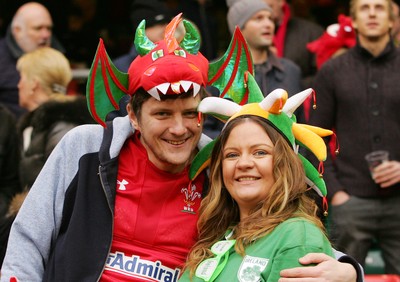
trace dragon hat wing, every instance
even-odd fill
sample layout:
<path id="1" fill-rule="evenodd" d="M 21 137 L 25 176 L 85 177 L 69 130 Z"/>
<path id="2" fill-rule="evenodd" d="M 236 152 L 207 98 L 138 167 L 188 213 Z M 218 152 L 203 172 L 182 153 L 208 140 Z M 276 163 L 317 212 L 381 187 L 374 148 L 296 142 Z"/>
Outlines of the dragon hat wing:
<path id="1" fill-rule="evenodd" d="M 249 92 L 246 86 L 248 78 L 248 73 L 254 76 L 254 69 L 250 51 L 249 50 L 246 41 L 238 27 L 236 27 L 228 49 L 222 57 L 215 61 L 210 63 L 209 67 L 208 78 L 209 79 L 208 84 L 217 88 L 220 92 L 220 98 L 227 98 L 241 105 L 248 103 L 249 96 Z"/>
<path id="2" fill-rule="evenodd" d="M 94 60 L 91 67 L 86 88 L 87 92 L 86 96 L 89 110 L 93 118 L 100 124 L 104 126 L 107 114 L 112 111 L 119 109 L 119 100 L 128 93 L 127 86 L 128 88 L 128 74 L 122 72 L 117 69 L 112 62 L 109 57 L 104 46 L 103 40 L 100 39 Z"/>

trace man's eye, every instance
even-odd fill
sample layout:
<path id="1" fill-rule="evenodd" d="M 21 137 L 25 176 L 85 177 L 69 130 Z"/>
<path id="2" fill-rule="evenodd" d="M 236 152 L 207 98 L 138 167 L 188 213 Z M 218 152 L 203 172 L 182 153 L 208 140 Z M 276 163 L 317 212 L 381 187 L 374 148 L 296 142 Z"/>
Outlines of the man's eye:
<path id="1" fill-rule="evenodd" d="M 197 119 L 198 112 L 196 111 L 191 111 L 193 112 L 189 112 L 185 113 L 185 116 L 189 118 L 193 118 L 196 117 Z"/>
<path id="2" fill-rule="evenodd" d="M 174 50 L 174 53 L 176 56 L 180 56 L 186 58 L 186 52 L 183 50 Z"/>
<path id="3" fill-rule="evenodd" d="M 159 58 L 163 57 L 164 55 L 163 50 L 158 50 L 153 52 L 152 53 L 152 60 L 154 61 L 158 59 Z"/>
<path id="4" fill-rule="evenodd" d="M 161 117 L 165 117 L 168 116 L 168 113 L 166 112 L 158 112 L 154 115 Z"/>

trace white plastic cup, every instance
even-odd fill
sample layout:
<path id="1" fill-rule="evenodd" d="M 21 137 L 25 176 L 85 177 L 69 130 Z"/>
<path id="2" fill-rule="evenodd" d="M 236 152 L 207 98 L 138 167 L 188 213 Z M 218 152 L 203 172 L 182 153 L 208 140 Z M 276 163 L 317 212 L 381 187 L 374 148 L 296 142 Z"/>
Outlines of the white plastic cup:
<path id="1" fill-rule="evenodd" d="M 379 151 L 374 151 L 366 155 L 365 158 L 368 164 L 369 169 L 371 173 L 372 174 L 375 168 L 376 167 L 382 163 L 389 160 L 389 152 L 384 150 L 377 150 Z"/>

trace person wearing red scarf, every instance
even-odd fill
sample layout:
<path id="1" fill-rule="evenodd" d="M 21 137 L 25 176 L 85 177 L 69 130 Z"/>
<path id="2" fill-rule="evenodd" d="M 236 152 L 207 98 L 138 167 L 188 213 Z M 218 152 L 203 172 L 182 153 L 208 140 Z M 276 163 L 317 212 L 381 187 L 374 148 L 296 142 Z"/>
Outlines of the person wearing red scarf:
<path id="1" fill-rule="evenodd" d="M 302 74 L 302 82 L 304 87 L 310 87 L 317 70 L 315 55 L 307 50 L 306 44 L 313 41 L 322 35 L 324 31 L 322 27 L 315 23 L 308 20 L 292 16 L 289 4 L 284 0 L 264 0 L 273 10 L 273 15 L 276 27 L 274 41 L 274 49 L 279 57 L 284 57 L 289 59 L 296 63 L 301 68 Z"/>

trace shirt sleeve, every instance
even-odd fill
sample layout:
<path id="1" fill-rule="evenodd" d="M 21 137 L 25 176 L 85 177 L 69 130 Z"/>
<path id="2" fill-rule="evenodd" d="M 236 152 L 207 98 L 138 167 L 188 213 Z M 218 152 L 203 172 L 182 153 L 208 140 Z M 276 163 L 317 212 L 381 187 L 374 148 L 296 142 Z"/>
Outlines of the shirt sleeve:
<path id="1" fill-rule="evenodd" d="M 330 252 L 318 247 L 312 246 L 299 246 L 297 247 L 291 248 L 284 251 L 272 260 L 270 267 L 270 272 L 268 276 L 262 278 L 266 279 L 263 281 L 278 281 L 280 277 L 280 272 L 285 269 L 297 267 L 303 267 L 305 266 L 299 263 L 299 258 L 300 258 L 309 253 L 326 253 L 331 256 Z M 311 266 L 313 265 L 308 265 Z"/>

